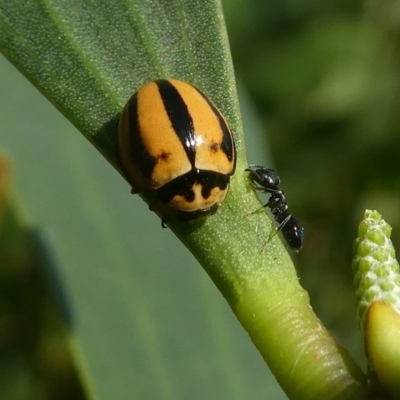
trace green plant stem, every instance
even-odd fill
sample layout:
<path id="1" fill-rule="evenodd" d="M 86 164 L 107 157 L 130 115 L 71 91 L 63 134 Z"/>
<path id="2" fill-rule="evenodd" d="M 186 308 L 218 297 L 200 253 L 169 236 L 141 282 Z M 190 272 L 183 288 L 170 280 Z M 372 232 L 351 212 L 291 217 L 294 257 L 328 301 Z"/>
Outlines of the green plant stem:
<path id="1" fill-rule="evenodd" d="M 269 243 L 265 243 L 272 229 L 276 229 L 264 212 L 246 217 L 247 211 L 259 208 L 259 203 L 254 197 L 252 188 L 246 181 L 246 175 L 240 167 L 234 183 L 235 189 L 231 191 L 226 204 L 222 206 L 223 212 L 208 220 L 198 229 L 179 226 L 173 226 L 177 234 L 199 261 L 226 299 L 235 314 L 290 399 L 336 398 L 341 399 L 364 399 L 366 395 L 366 378 L 345 350 L 332 338 L 312 311 L 306 291 L 300 286 L 292 261 L 278 235 L 273 236 Z"/>

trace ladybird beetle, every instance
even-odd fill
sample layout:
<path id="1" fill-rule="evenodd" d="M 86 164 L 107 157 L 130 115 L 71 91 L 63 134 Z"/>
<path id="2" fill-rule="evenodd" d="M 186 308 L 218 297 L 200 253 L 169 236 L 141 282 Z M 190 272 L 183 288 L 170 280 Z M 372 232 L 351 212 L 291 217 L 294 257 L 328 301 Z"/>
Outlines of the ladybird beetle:
<path id="1" fill-rule="evenodd" d="M 256 190 L 260 190 L 266 193 L 270 194 L 270 199 L 262 208 L 269 207 L 275 219 L 279 224 L 276 231 L 281 231 L 288 245 L 295 251 L 299 251 L 303 245 L 304 235 L 304 229 L 296 218 L 291 215 L 288 207 L 285 192 L 279 187 L 281 182 L 280 179 L 274 170 L 258 165 L 251 165 L 245 170 L 251 173 L 249 176 Z"/>
<path id="2" fill-rule="evenodd" d="M 233 137 L 225 118 L 211 101 L 199 90 L 187 83 L 173 79 L 163 79 L 146 83 L 131 97 L 121 113 L 118 132 L 118 149 L 123 171 L 132 188 L 132 193 L 147 192 L 155 197 L 151 209 L 160 211 L 163 221 L 169 217 L 184 221 L 189 221 L 213 214 L 225 198 L 229 187 L 230 177 L 234 174 L 236 165 L 236 152 Z"/>

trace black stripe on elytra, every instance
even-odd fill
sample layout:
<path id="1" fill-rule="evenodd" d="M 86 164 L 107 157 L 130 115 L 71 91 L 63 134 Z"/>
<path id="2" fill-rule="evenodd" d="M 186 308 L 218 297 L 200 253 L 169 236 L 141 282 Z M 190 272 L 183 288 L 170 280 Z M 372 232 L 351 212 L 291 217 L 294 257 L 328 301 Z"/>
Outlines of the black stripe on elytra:
<path id="1" fill-rule="evenodd" d="M 163 104 L 175 132 L 181 142 L 183 147 L 193 168 L 195 164 L 196 147 L 193 122 L 193 121 L 186 104 L 179 92 L 168 80 L 158 80 L 156 81 Z"/>
<path id="2" fill-rule="evenodd" d="M 157 160 L 149 154 L 142 140 L 142 134 L 140 129 L 138 111 L 138 99 L 136 93 L 129 102 L 129 110 L 128 114 L 129 118 L 129 141 L 131 160 L 135 164 L 136 169 L 137 167 L 146 179 L 151 179 L 152 173 Z"/>
<path id="3" fill-rule="evenodd" d="M 201 194 L 204 199 L 208 199 L 211 194 L 211 192 L 216 186 L 223 190 L 229 185 L 229 177 L 223 174 L 220 174 L 213 171 L 208 171 L 193 169 L 187 173 L 174 179 L 157 190 L 157 198 L 162 202 L 167 203 L 172 200 L 173 197 L 177 195 L 183 196 L 188 203 L 195 201 L 195 195 L 192 188 L 195 183 L 198 183 L 202 188 Z"/>
<path id="4" fill-rule="evenodd" d="M 213 112 L 217 118 L 221 129 L 223 133 L 223 139 L 221 145 L 221 149 L 226 155 L 229 161 L 236 161 L 236 151 L 231 131 L 230 130 L 220 112 L 215 106 L 208 98 L 207 96 L 198 89 L 196 89 L 203 97 L 206 101 Z M 232 174 L 235 172 L 233 169 Z M 234 170 L 236 165 L 234 164 Z"/>

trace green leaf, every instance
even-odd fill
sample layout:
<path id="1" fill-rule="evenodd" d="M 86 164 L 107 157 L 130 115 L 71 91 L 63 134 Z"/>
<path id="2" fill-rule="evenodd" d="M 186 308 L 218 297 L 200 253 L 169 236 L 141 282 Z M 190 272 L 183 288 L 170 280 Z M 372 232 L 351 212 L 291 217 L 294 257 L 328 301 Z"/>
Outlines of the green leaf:
<path id="1" fill-rule="evenodd" d="M 150 398 L 157 399 L 193 399 L 197 400 L 226 398 L 241 400 L 245 398 L 264 399 L 266 394 L 274 399 L 287 399 L 223 298 L 192 256 L 168 229 L 161 229 L 160 222 L 139 197 L 130 195 L 128 185 L 71 126 L 7 61 L 0 57 L 0 108 L 6 112 L 1 114 L 0 147 L 14 157 L 14 172 L 16 191 L 22 195 L 22 205 L 36 225 L 42 229 L 43 251 L 51 263 L 49 277 L 59 276 L 58 295 L 68 312 L 69 334 L 71 346 L 88 390 L 100 399 Z M 29 399 L 30 389 L 25 370 L 18 373 L 15 388 L 28 390 L 18 398 Z M 0 399 L 6 388 L 0 385 Z M 25 110 L 24 118 L 20 118 L 20 109 Z"/>
<path id="2" fill-rule="evenodd" d="M 244 217 L 260 206 L 244 171 L 247 165 L 233 71 L 220 2 L 210 0 L 110 2 L 39 2 L 31 1 L 0 4 L 0 48 L 8 58 L 101 152 L 115 168 L 119 169 L 115 140 L 118 116 L 127 99 L 143 82 L 162 77 L 171 77 L 189 81 L 206 93 L 225 115 L 235 135 L 239 163 L 228 197 L 216 215 L 201 223 L 190 225 L 171 223 L 171 229 L 199 261 L 223 295 L 289 396 L 294 399 L 334 397 L 362 398 L 364 378 L 349 357 L 324 330 L 309 307 L 308 297 L 300 286 L 289 255 L 277 234 L 261 252 L 273 227 L 264 212 Z M 33 128 L 24 136 L 17 130 L 5 142 L 25 165 L 26 178 L 18 186 L 34 218 L 46 227 L 56 252 L 55 269 L 61 277 L 70 314 L 71 341 L 93 391 L 100 398 L 210 398 L 254 398 L 254 384 L 236 360 L 237 349 L 224 313 L 207 315 L 216 306 L 198 278 L 187 280 L 188 267 L 169 241 L 165 252 L 161 250 L 170 234 L 163 231 L 161 239 L 143 229 L 150 213 L 121 186 L 121 181 L 111 169 L 101 169 L 102 160 L 96 159 L 94 168 L 89 162 L 89 150 L 69 135 L 61 135 L 55 125 L 52 134 L 45 139 L 40 128 Z M 176 316 L 188 311 L 182 296 L 170 297 L 179 292 L 198 292 L 204 304 L 189 325 L 177 323 Z M 210 358 L 204 357 L 203 345 L 210 342 L 217 370 L 210 371 Z M 163 267 L 154 269 L 152 263 L 138 257 L 138 252 L 145 249 L 148 257 L 158 257 Z M 223 396 L 208 382 L 225 381 Z M 198 390 L 185 386 L 190 376 L 192 385 L 204 379 Z M 131 220 L 132 204 L 143 210 Z M 191 357 L 186 356 L 186 347 L 193 337 Z M 124 226 L 123 235 L 118 230 L 120 225 Z M 170 366 L 176 355 L 178 362 Z M 47 118 L 44 125 L 52 125 Z M 207 330 L 209 318 L 213 321 Z"/>
<path id="3" fill-rule="evenodd" d="M 172 1 L 164 2 L 147 0 L 132 2 L 79 2 L 71 1 L 55 2 L 15 1 L 0 5 L 0 44 L 2 51 L 23 73 L 70 121 L 118 167 L 114 137 L 116 120 L 124 104 L 136 89 L 147 81 L 167 77 L 188 81 L 200 88 L 217 104 L 229 119 L 232 127 L 236 132 L 240 130 L 238 105 L 227 38 L 220 4 L 215 1 Z"/>

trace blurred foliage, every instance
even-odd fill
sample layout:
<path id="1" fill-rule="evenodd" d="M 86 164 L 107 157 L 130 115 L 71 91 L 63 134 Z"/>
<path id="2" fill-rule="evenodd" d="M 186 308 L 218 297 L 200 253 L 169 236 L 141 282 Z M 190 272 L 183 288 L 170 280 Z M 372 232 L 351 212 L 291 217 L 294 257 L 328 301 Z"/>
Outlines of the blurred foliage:
<path id="1" fill-rule="evenodd" d="M 307 0 L 301 2 L 294 0 L 237 0 L 223 2 L 236 73 L 254 100 L 263 124 L 270 147 L 264 151 L 273 154 L 275 168 L 282 179 L 292 212 L 306 228 L 305 247 L 295 258 L 302 284 L 309 291 L 314 309 L 323 321 L 358 358 L 362 361 L 362 344 L 357 328 L 351 269 L 352 245 L 364 208 L 378 209 L 393 227 L 393 240 L 396 245 L 400 240 L 399 186 L 400 176 L 395 153 L 400 147 L 399 87 L 400 5 L 396 0 L 377 2 L 370 0 L 325 1 Z M 32 235 L 15 218 L 7 207 L 5 194 L 6 168 L 3 162 L 0 177 L 0 238 L 8 251 L 0 254 L 0 373 L 3 381 L 12 380 L 19 374 L 19 381 L 37 382 L 32 398 L 60 399 L 67 398 L 79 399 L 82 395 L 78 384 L 70 384 L 75 378 L 62 339 L 62 328 L 44 281 L 37 271 L 38 258 L 32 247 Z M 18 393 L 7 393 L 7 388 L 1 387 L 1 399 L 19 399 Z M 249 162 L 263 164 L 266 160 L 254 158 L 249 154 Z M 252 142 L 252 132 L 245 132 L 247 141 Z"/>
<path id="2" fill-rule="evenodd" d="M 16 217 L 15 202 L 11 200 L 10 189 L 11 174 L 8 162 L 0 157 L 0 310 L 0 374 L 1 378 L 0 395 L 1 400 L 58 399 L 85 399 L 65 341 L 66 332 L 57 307 L 43 273 L 44 262 L 38 251 L 38 236 Z"/>
<path id="3" fill-rule="evenodd" d="M 281 177 L 291 210 L 306 228 L 305 248 L 295 257 L 301 283 L 310 293 L 312 305 L 325 324 L 362 360 L 362 345 L 356 325 L 351 265 L 353 240 L 365 208 L 377 209 L 393 227 L 393 240 L 396 245 L 400 240 L 400 174 L 396 154 L 400 147 L 400 120 L 399 116 L 400 96 L 400 3 L 395 0 L 388 0 L 380 2 L 355 0 L 343 1 L 283 0 L 278 2 L 258 0 L 248 1 L 237 0 L 233 3 L 225 2 L 225 12 L 236 74 L 250 91 L 262 120 L 274 160 L 274 167 Z M 245 132 L 247 142 L 252 140 L 252 132 Z M 263 164 L 263 160 L 253 160 L 249 154 L 249 161 Z"/>

